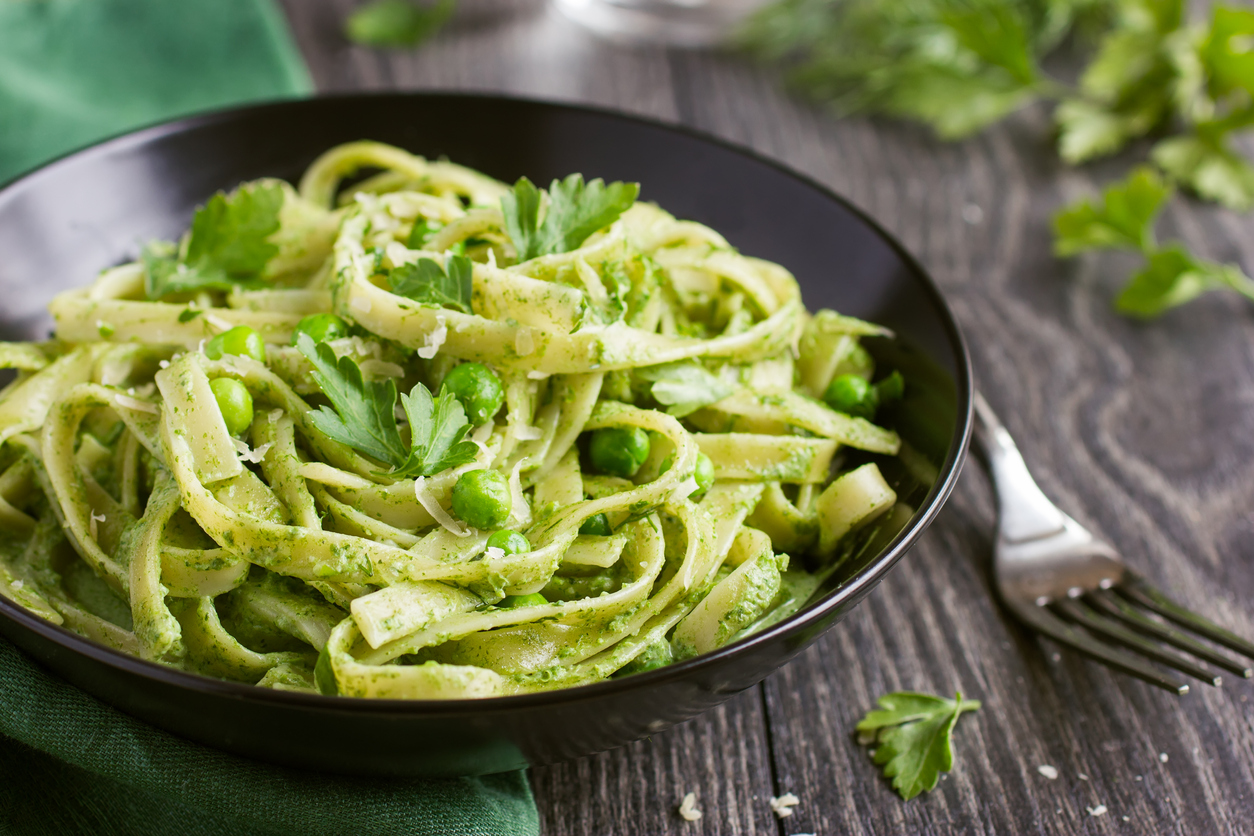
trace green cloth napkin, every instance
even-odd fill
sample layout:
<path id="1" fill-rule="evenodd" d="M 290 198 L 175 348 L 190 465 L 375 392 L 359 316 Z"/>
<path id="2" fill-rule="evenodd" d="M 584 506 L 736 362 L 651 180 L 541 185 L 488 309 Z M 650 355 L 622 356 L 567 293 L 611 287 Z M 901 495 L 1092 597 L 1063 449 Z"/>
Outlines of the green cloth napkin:
<path id="1" fill-rule="evenodd" d="M 0 638 L 0 833 L 14 836 L 104 834 L 367 836 L 390 834 L 538 834 L 538 817 L 524 772 L 459 780 L 387 780 L 334 777 L 281 768 L 224 753 L 171 735 L 112 709 L 39 667 L 8 642 Z M 272 0 L 0 0 L 0 183 L 70 150 L 130 129 L 188 113 L 245 102 L 303 95 L 312 91 L 307 71 Z"/>
<path id="2" fill-rule="evenodd" d="M 39 667 L 7 641 L 0 638 L 0 833 L 17 836 L 91 834 L 178 834 L 182 836 L 267 836 L 296 833 L 306 836 L 357 836 L 427 834 L 434 836 L 463 836 L 538 833 L 538 820 L 524 771 L 485 777 L 441 780 L 348 778 L 281 768 L 221 752 L 183 739 L 136 720 L 96 700 Z"/>
<path id="3" fill-rule="evenodd" d="M 282 15 L 271 0 L 0 0 L 0 183 L 53 157 L 126 130 L 193 112 L 253 101 L 305 95 L 313 91 L 308 72 L 291 38 Z"/>

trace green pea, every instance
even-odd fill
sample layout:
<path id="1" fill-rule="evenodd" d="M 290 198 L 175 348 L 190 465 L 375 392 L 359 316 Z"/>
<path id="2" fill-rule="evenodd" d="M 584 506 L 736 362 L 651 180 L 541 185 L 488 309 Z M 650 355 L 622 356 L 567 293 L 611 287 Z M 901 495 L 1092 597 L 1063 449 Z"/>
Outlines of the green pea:
<path id="1" fill-rule="evenodd" d="M 337 315 L 329 313 L 321 313 L 307 316 L 301 319 L 298 323 L 291 338 L 290 345 L 295 346 L 301 333 L 307 334 L 315 343 L 324 342 L 349 336 L 349 327 L 347 322 Z"/>
<path id="2" fill-rule="evenodd" d="M 878 405 L 878 393 L 864 378 L 853 374 L 844 374 L 833 379 L 824 394 L 823 399 L 833 410 L 869 420 L 873 419 Z"/>
<path id="3" fill-rule="evenodd" d="M 697 485 L 697 490 L 694 495 L 700 495 L 705 493 L 713 483 L 715 479 L 715 475 L 714 466 L 709 456 L 704 453 L 699 453 L 697 459 L 693 477 Z"/>
<path id="4" fill-rule="evenodd" d="M 214 395 L 229 432 L 233 435 L 239 435 L 251 425 L 254 415 L 253 400 L 247 388 L 239 381 L 232 378 L 216 378 L 210 381 L 210 388 Z"/>
<path id="5" fill-rule="evenodd" d="M 548 600 L 540 593 L 532 593 L 532 594 L 517 596 L 507 596 L 500 601 L 497 606 L 503 608 L 516 608 L 530 606 L 548 604 Z"/>
<path id="6" fill-rule="evenodd" d="M 497 471 L 481 469 L 466 472 L 460 476 L 452 491 L 452 509 L 457 516 L 474 528 L 485 530 L 498 528 L 509 517 L 512 506 L 512 494 L 506 477 Z"/>
<path id="7" fill-rule="evenodd" d="M 586 519 L 581 525 L 578 533 L 582 535 L 609 536 L 612 532 L 607 516 L 603 513 L 598 513 Z"/>
<path id="8" fill-rule="evenodd" d="M 444 379 L 442 390 L 452 392 L 463 407 L 470 423 L 475 426 L 481 425 L 491 419 L 500 409 L 504 399 L 504 391 L 499 377 L 483 364 L 468 361 L 453 368 Z"/>
<path id="9" fill-rule="evenodd" d="M 266 358 L 264 341 L 258 332 L 247 326 L 237 326 L 214 337 L 207 342 L 204 349 L 206 356 L 213 360 L 219 360 L 224 355 L 246 356 L 264 363 Z"/>
<path id="10" fill-rule="evenodd" d="M 488 539 L 486 544 L 487 548 L 499 548 L 507 555 L 519 554 L 531 551 L 531 545 L 527 537 L 520 533 L 509 529 L 503 529 L 494 532 Z"/>
<path id="11" fill-rule="evenodd" d="M 650 445 L 648 434 L 644 430 L 635 427 L 627 428 L 614 427 L 594 431 L 588 449 L 590 462 L 594 469 L 608 475 L 629 478 L 637 472 L 649 455 Z"/>

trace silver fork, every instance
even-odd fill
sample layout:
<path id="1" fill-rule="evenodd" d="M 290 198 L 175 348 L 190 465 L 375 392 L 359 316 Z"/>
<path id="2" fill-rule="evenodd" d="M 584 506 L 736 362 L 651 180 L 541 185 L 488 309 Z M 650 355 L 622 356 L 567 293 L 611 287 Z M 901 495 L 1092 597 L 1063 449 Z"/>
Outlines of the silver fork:
<path id="1" fill-rule="evenodd" d="M 1013 439 L 978 391 L 975 395 L 975 441 L 987 460 L 998 501 L 998 534 L 994 552 L 994 580 L 1003 604 L 1025 625 L 1108 666 L 1179 694 L 1186 694 L 1189 686 L 1171 678 L 1120 646 L 1219 687 L 1222 679 L 1195 659 L 1249 679 L 1251 668 L 1176 628 L 1181 626 L 1244 656 L 1254 658 L 1254 644 L 1175 603 L 1126 566 L 1112 547 L 1100 540 L 1049 501 L 1031 477 Z M 1163 644 L 1185 651 L 1193 660 Z"/>

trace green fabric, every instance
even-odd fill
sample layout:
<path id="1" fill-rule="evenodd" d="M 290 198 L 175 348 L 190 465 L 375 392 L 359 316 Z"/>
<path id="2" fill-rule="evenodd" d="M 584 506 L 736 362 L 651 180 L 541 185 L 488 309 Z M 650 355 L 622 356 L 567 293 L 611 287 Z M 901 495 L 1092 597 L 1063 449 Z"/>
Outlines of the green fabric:
<path id="1" fill-rule="evenodd" d="M 244 102 L 304 95 L 313 90 L 308 73 L 273 0 L 0 0 L 0 183 L 47 160 L 113 134 L 185 114 Z"/>
<path id="2" fill-rule="evenodd" d="M 538 818 L 524 771 L 482 778 L 438 781 L 349 779 L 285 769 L 237 757 L 178 738 L 114 710 L 45 671 L 0 638 L 0 834 L 65 836 L 117 834 L 363 836 L 378 834 L 538 834 Z M 245 102 L 304 95 L 312 90 L 308 73 L 272 0 L 0 0 L 0 183 L 61 154 L 126 130 L 193 112 Z"/>
<path id="3" fill-rule="evenodd" d="M 142 723 L 92 698 L 39 667 L 7 641 L 0 639 L 0 833 L 16 836 L 94 834 L 178 834 L 182 836 L 267 836 L 297 832 L 303 836 L 372 836 L 376 834 L 422 834 L 463 836 L 538 833 L 537 815 L 524 771 L 477 778 L 438 780 L 353 779 L 275 767 L 201 746 Z"/>

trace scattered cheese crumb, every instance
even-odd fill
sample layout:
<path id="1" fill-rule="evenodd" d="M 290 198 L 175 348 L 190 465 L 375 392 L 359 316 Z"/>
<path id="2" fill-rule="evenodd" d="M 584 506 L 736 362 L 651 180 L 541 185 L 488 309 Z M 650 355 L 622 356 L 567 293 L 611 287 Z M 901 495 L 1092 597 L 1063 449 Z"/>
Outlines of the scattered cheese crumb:
<path id="1" fill-rule="evenodd" d="M 505 553 L 503 549 L 498 547 L 488 547 L 485 551 L 485 558 L 490 561 L 499 559 L 504 557 Z"/>
<path id="2" fill-rule="evenodd" d="M 1130 820 L 1130 816 L 1126 815 L 1122 816 L 1122 821 L 1127 822 L 1131 821 Z"/>
<path id="3" fill-rule="evenodd" d="M 779 819 L 783 819 L 792 815 L 794 811 L 793 808 L 800 803 L 800 799 L 794 794 L 790 792 L 778 797 L 772 797 L 770 804 L 772 810 Z"/>
<path id="4" fill-rule="evenodd" d="M 442 527 L 459 537 L 470 536 L 471 532 L 468 528 L 462 526 L 443 509 L 427 488 L 425 478 L 420 476 L 415 479 L 414 489 L 417 500 Z"/>
<path id="5" fill-rule="evenodd" d="M 543 437 L 543 430 L 538 427 L 526 425 L 514 425 L 515 437 L 521 441 L 537 440 Z"/>
<path id="6" fill-rule="evenodd" d="M 1050 780 L 1056 780 L 1059 774 L 1057 769 L 1051 765 L 1041 765 L 1036 769 L 1040 774 Z"/>
<path id="7" fill-rule="evenodd" d="M 517 330 L 515 338 L 515 351 L 520 357 L 524 357 L 533 353 L 535 346 L 533 336 L 530 328 L 523 326 Z"/>
<path id="8" fill-rule="evenodd" d="M 269 423 L 276 423 L 283 415 L 285 411 L 281 408 L 275 408 L 270 411 L 267 416 Z"/>
<path id="9" fill-rule="evenodd" d="M 1089 781 L 1089 776 L 1084 773 L 1078 773 L 1077 777 L 1080 780 L 1085 781 Z"/>
<path id="10" fill-rule="evenodd" d="M 372 304 L 370 300 L 364 296 L 353 296 L 349 306 L 363 313 L 369 313 L 372 308 Z"/>
<path id="11" fill-rule="evenodd" d="M 159 361 L 159 368 L 164 369 L 169 368 L 170 364 L 169 360 L 163 359 Z"/>
<path id="12" fill-rule="evenodd" d="M 696 806 L 696 796 L 694 792 L 689 792 L 684 797 L 678 810 L 679 815 L 686 821 L 696 821 L 702 818 L 702 813 Z"/>
<path id="13" fill-rule="evenodd" d="M 137 399 L 124 394 L 119 393 L 114 396 L 115 402 L 119 405 L 134 410 L 154 414 L 160 414 L 160 408 L 155 404 Z"/>
<path id="14" fill-rule="evenodd" d="M 446 318 L 442 315 L 437 315 L 437 325 L 430 333 L 424 337 L 424 346 L 417 349 L 418 356 L 424 359 L 433 359 L 446 340 L 448 332 L 446 325 Z"/>
<path id="15" fill-rule="evenodd" d="M 1106 805 L 1100 804 L 1094 807 L 1086 807 L 1086 809 L 1090 815 L 1090 816 L 1097 817 L 1104 815 L 1108 812 Z"/>
<path id="16" fill-rule="evenodd" d="M 1159 759 L 1161 763 L 1167 763 L 1169 759 L 1168 753 L 1162 751 L 1159 755 Z"/>
<path id="17" fill-rule="evenodd" d="M 511 528 L 518 528 L 529 524 L 532 518 L 531 509 L 523 492 L 520 473 L 523 462 L 516 463 L 509 478 L 509 485 L 511 492 L 511 513 L 507 523 Z"/>
<path id="18" fill-rule="evenodd" d="M 527 371 L 527 378 L 531 380 L 543 380 L 551 377 L 550 373 L 536 370 Z"/>

